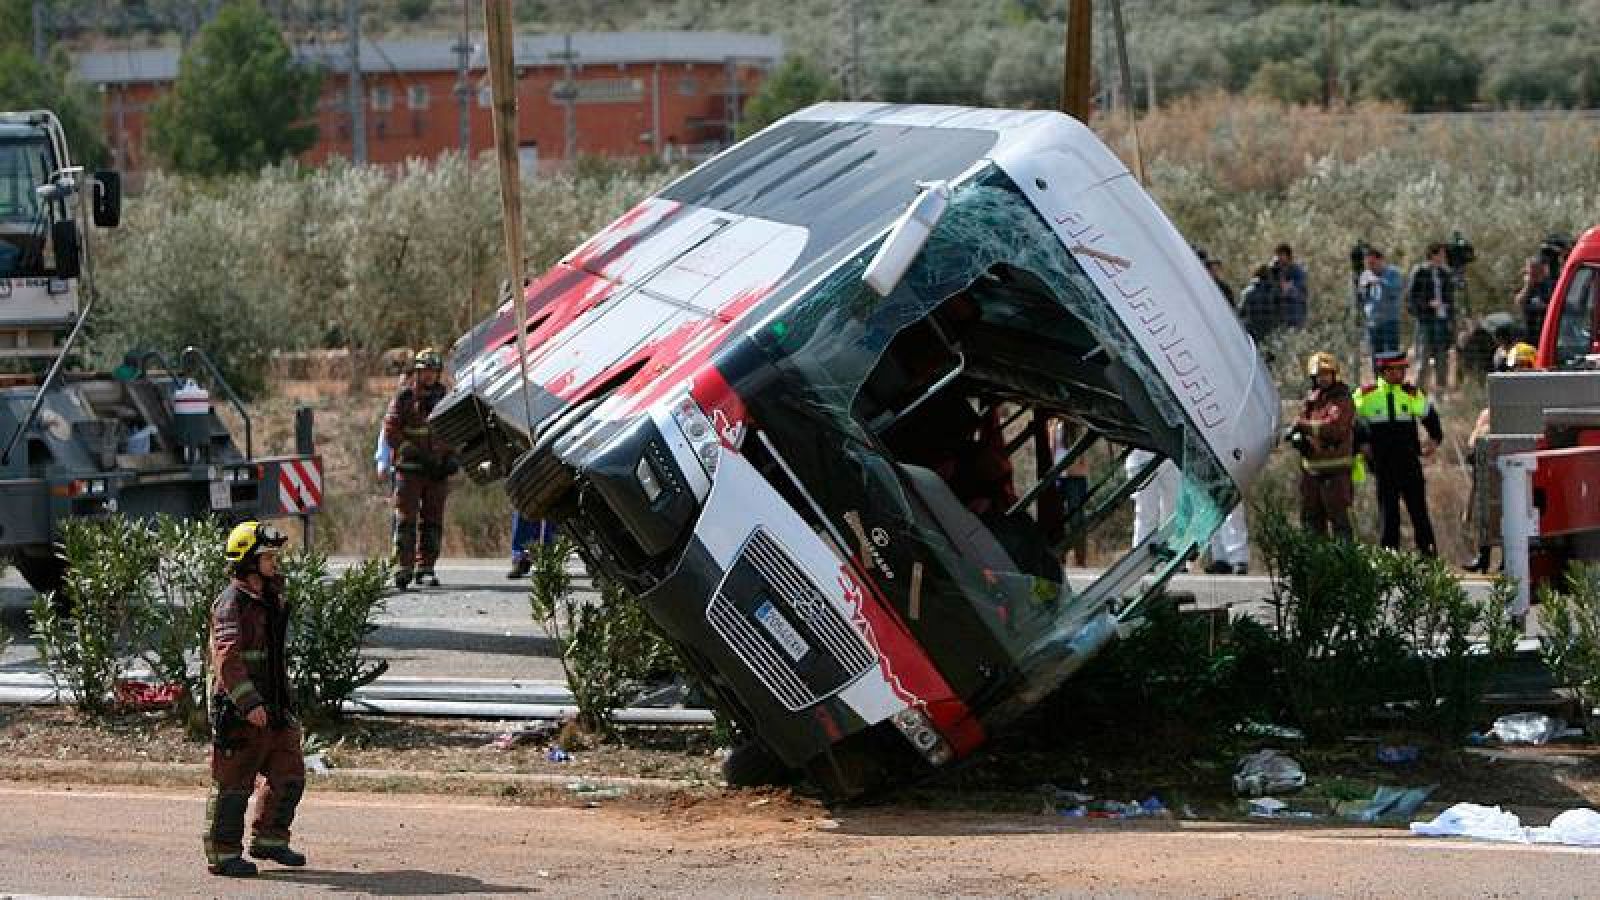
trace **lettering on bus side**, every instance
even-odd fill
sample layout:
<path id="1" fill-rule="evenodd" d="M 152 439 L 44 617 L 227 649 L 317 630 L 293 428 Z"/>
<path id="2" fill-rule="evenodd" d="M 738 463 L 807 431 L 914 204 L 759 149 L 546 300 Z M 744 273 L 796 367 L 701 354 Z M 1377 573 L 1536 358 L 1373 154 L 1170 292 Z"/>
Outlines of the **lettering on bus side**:
<path id="1" fill-rule="evenodd" d="M 1218 428 L 1226 421 L 1227 415 L 1212 379 L 1203 370 L 1203 362 L 1190 346 L 1189 338 L 1146 280 L 1142 278 L 1135 261 L 1112 251 L 1106 244 L 1106 233 L 1082 214 L 1069 211 L 1055 217 L 1054 221 L 1074 244 L 1069 251 L 1098 271 L 1131 313 L 1130 317 L 1157 348 L 1161 366 L 1173 375 L 1170 380 L 1198 419 L 1206 428 Z"/>

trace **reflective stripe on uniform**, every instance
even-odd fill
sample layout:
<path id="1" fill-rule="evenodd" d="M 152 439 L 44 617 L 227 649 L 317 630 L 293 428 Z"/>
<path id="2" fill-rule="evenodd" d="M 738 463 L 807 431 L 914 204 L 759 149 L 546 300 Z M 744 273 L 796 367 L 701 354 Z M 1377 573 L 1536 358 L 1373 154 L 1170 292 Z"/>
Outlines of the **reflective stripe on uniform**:
<path id="1" fill-rule="evenodd" d="M 1430 408 L 1428 397 L 1419 390 L 1406 391 L 1403 387 L 1385 382 L 1371 388 L 1363 388 L 1356 393 L 1355 400 L 1357 418 L 1365 423 L 1384 422 L 1410 422 L 1426 417 Z"/>
<path id="2" fill-rule="evenodd" d="M 1315 474 L 1323 474 L 1349 470 L 1353 461 L 1352 456 L 1346 456 L 1313 460 L 1302 458 L 1301 464 L 1304 471 Z"/>
<path id="3" fill-rule="evenodd" d="M 245 650 L 239 654 L 245 661 L 259 661 L 268 659 L 268 652 L 265 650 Z"/>

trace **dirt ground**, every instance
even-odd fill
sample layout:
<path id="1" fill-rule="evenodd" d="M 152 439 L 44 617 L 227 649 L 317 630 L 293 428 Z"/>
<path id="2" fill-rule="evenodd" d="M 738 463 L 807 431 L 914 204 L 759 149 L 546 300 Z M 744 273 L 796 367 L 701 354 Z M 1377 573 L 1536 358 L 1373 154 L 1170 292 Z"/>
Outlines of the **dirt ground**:
<path id="1" fill-rule="evenodd" d="M 311 857 L 304 870 L 263 864 L 263 874 L 249 884 L 225 883 L 203 872 L 197 833 L 205 799 L 200 791 L 24 785 L 0 781 L 0 804 L 29 812 L 0 818 L 0 886 L 23 893 L 166 897 L 247 893 L 253 896 L 469 894 L 495 896 L 542 893 L 564 896 L 1246 896 L 1578 896 L 1589 892 L 1597 850 L 1417 838 L 1393 829 L 1234 823 L 1069 821 L 1053 816 L 870 808 L 831 811 L 779 794 L 728 793 L 693 802 L 572 804 L 534 809 L 457 796 L 309 792 L 296 823 L 294 843 Z"/>

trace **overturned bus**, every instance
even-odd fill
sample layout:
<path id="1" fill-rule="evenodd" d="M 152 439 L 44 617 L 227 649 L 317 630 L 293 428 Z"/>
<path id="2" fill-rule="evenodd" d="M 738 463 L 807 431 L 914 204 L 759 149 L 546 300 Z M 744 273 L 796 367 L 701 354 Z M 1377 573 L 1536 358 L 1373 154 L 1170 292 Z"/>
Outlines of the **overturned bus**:
<path id="1" fill-rule="evenodd" d="M 593 570 L 625 583 L 751 742 L 730 759 L 730 770 L 756 771 L 751 757 L 802 770 L 841 796 L 960 759 L 1066 679 L 1120 630 L 1213 532 L 1265 461 L 1277 425 L 1278 395 L 1253 346 L 1192 250 L 1119 161 L 1085 127 L 1061 113 L 826 103 L 790 116 L 705 163 L 645 200 L 527 286 L 527 377 L 520 370 L 511 303 L 459 341 L 449 360 L 456 384 L 433 420 L 480 478 L 502 478 L 522 514 L 559 520 Z M 1177 501 L 1156 530 L 1079 590 L 1062 575 L 1061 551 L 1099 526 L 1169 459 L 1181 474 Z M 1081 503 L 1048 503 L 1057 474 L 1090 451 L 1104 464 Z M 1045 436 L 1057 421 L 1078 437 L 1048 453 Z M 1136 449 L 1144 466 L 1119 464 Z"/>

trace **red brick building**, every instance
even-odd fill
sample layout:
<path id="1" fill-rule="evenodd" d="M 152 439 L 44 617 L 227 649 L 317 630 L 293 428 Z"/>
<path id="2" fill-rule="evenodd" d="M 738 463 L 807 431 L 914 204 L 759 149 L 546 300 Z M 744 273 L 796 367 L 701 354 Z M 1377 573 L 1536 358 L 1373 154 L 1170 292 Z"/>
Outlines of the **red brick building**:
<path id="1" fill-rule="evenodd" d="M 729 144 L 741 109 L 782 56 L 781 39 L 758 35 L 697 32 L 639 32 L 517 36 L 515 43 L 519 96 L 519 140 L 527 163 L 560 164 L 569 152 L 619 157 L 704 155 Z M 458 45 L 453 39 L 366 41 L 359 52 L 368 161 L 392 165 L 410 158 L 434 158 L 461 146 L 460 112 L 463 99 L 468 107 L 471 154 L 493 147 L 493 138 L 486 58 L 480 39 L 469 51 L 465 91 L 460 89 Z M 84 53 L 76 57 L 78 77 L 100 90 L 106 136 L 118 167 L 135 172 L 149 165 L 144 143 L 148 113 L 178 75 L 179 53 L 174 48 Z M 319 142 L 301 158 L 310 164 L 353 155 L 348 69 L 343 46 L 319 45 L 297 47 L 298 57 L 326 71 L 318 114 Z"/>

